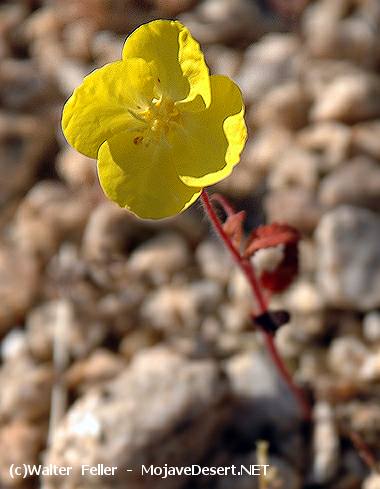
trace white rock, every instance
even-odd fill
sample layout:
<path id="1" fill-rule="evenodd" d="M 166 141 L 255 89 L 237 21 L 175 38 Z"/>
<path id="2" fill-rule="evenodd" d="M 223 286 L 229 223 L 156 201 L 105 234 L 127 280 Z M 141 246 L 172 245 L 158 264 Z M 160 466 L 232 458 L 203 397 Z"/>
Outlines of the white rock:
<path id="1" fill-rule="evenodd" d="M 380 241 L 380 219 L 378 215 L 368 210 L 349 206 L 342 206 L 325 214 L 321 220 L 316 231 L 317 247 L 317 276 L 319 286 L 328 303 L 336 307 L 355 308 L 361 310 L 367 310 L 380 306 L 380 249 L 378 245 Z"/>
<path id="2" fill-rule="evenodd" d="M 380 342 L 380 312 L 376 311 L 372 311 L 364 316 L 363 321 L 363 334 L 366 340 L 372 342 Z"/>

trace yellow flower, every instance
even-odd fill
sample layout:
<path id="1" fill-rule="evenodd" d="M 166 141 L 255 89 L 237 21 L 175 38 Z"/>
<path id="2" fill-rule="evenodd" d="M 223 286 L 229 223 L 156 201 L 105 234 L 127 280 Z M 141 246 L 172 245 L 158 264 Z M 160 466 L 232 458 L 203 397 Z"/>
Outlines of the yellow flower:
<path id="1" fill-rule="evenodd" d="M 177 21 L 158 20 L 143 25 L 132 33 L 125 43 L 121 60 L 106 65 L 88 75 L 80 86 L 76 88 L 64 107 L 62 121 L 63 131 L 68 142 L 81 153 L 98 160 L 98 172 L 101 185 L 108 198 L 143 218 L 157 219 L 174 215 L 189 207 L 199 196 L 203 187 L 214 184 L 229 175 L 238 162 L 247 137 L 244 119 L 244 106 L 239 88 L 227 77 L 218 75 L 210 76 L 202 51 L 187 29 Z"/>

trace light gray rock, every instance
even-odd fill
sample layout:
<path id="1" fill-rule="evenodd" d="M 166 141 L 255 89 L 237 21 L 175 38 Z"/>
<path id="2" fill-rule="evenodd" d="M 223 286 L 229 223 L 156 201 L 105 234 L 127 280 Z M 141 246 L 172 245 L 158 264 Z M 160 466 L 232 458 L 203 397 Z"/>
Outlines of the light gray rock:
<path id="1" fill-rule="evenodd" d="M 241 38 L 254 40 L 260 37 L 268 26 L 266 20 L 261 13 L 259 7 L 254 3 L 247 0 L 207 0 L 201 3 L 194 10 L 182 14 L 179 18 L 190 30 L 193 36 L 200 42 L 205 44 L 239 40 Z"/>
<path id="2" fill-rule="evenodd" d="M 300 420 L 300 414 L 294 398 L 278 375 L 272 364 L 264 352 L 257 349 L 252 351 L 241 353 L 234 356 L 226 362 L 226 373 L 231 385 L 232 392 L 237 402 L 235 427 L 244 439 L 251 440 L 258 436 L 263 426 L 272 425 L 275 432 L 279 437 L 288 434 L 297 427 Z"/>
<path id="3" fill-rule="evenodd" d="M 335 207 L 341 204 L 349 204 L 371 208 L 375 210 L 380 210 L 380 166 L 377 162 L 364 156 L 355 158 L 326 176 L 322 181 L 319 191 L 320 202 L 327 207 Z"/>
<path id="4" fill-rule="evenodd" d="M 253 104 L 248 114 L 248 120 L 253 126 L 278 125 L 294 130 L 299 129 L 305 126 L 308 120 L 308 113 L 310 105 L 310 99 L 308 94 L 301 83 L 292 80 L 275 86 L 260 99 L 257 104 Z"/>
<path id="5" fill-rule="evenodd" d="M 343 162 L 348 155 L 351 141 L 351 129 L 342 123 L 332 122 L 323 122 L 307 126 L 297 134 L 297 141 L 301 147 L 310 151 L 319 157 L 318 167 L 321 172 L 331 171 Z"/>
<path id="6" fill-rule="evenodd" d="M 296 187 L 302 187 L 306 189 L 314 190 L 318 183 L 318 157 L 310 151 L 295 147 L 284 150 L 269 176 L 268 181 L 268 185 L 270 189 L 280 189 Z"/>
<path id="7" fill-rule="evenodd" d="M 38 457 L 43 445 L 44 433 L 40 427 L 34 424 L 20 420 L 16 420 L 1 426 L 0 431 L 0 445 L 2 452 L 2 456 L 0 462 L 0 483 L 6 487 L 22 487 L 25 482 L 22 476 L 15 475 L 14 479 L 11 477 L 10 470 L 11 465 L 22 466 L 22 464 L 38 464 Z"/>
<path id="8" fill-rule="evenodd" d="M 363 321 L 363 334 L 366 340 L 372 342 L 380 342 L 380 312 L 376 311 L 371 311 L 364 316 Z"/>
<path id="9" fill-rule="evenodd" d="M 49 412 L 51 389 L 53 378 L 53 371 L 49 365 L 38 365 L 28 358 L 21 357 L 5 363 L 0 370 L 0 388 L 1 392 L 0 405 L 0 425 L 10 419 L 21 419 L 33 422 L 42 420 L 46 418 Z"/>
<path id="10" fill-rule="evenodd" d="M 331 406 L 327 402 L 319 401 L 314 408 L 314 420 L 315 422 L 313 436 L 313 457 L 312 478 L 314 483 L 321 484 L 325 484 L 332 480 L 339 468 L 340 456 L 339 439 L 337 426 L 334 417 L 334 412 Z"/>
<path id="11" fill-rule="evenodd" d="M 40 278 L 38 266 L 34 259 L 26 254 L 20 253 L 10 247 L 0 246 L 0 334 L 3 334 L 18 323 L 32 305 L 35 300 L 39 290 Z"/>
<path id="12" fill-rule="evenodd" d="M 380 219 L 376 214 L 369 210 L 348 206 L 341 206 L 323 216 L 316 231 L 317 247 L 317 277 L 319 286 L 327 301 L 331 306 L 353 309 L 368 310 L 380 305 L 380 249 L 378 245 L 380 238 Z"/>
<path id="13" fill-rule="evenodd" d="M 326 121 L 335 120 L 343 122 L 352 123 L 358 122 L 380 116 L 380 78 L 364 72 L 358 75 L 346 74 L 335 78 L 317 98 L 311 110 L 310 116 L 313 121 Z"/>
<path id="14" fill-rule="evenodd" d="M 356 150 L 356 151 L 364 153 L 376 159 L 380 159 L 380 121 L 376 120 L 375 121 L 371 121 L 360 123 L 354 126 L 352 132 L 353 146 Z"/>
<path id="15" fill-rule="evenodd" d="M 190 262 L 190 256 L 187 241 L 178 234 L 167 232 L 146 241 L 135 249 L 131 254 L 128 261 L 128 268 L 129 272 L 140 279 L 146 278 L 151 280 L 155 284 L 167 283 L 172 275 L 178 272 L 183 272 Z"/>
<path id="16" fill-rule="evenodd" d="M 375 473 L 373 474 L 372 474 L 366 478 L 362 486 L 362 489 L 380 489 L 380 475 L 379 475 Z"/>
<path id="17" fill-rule="evenodd" d="M 280 189 L 273 191 L 266 195 L 264 202 L 265 209 L 267 216 L 269 222 L 285 222 L 295 227 L 301 231 L 310 232 L 316 227 L 322 214 L 322 208 L 313 192 L 307 189 L 300 187 L 292 187 L 294 188 Z"/>
<path id="18" fill-rule="evenodd" d="M 58 476 L 45 479 L 46 489 L 61 488 L 69 489 L 79 487 L 113 489 L 129 487 L 161 489 L 180 488 L 186 484 L 186 477 L 161 478 L 141 475 L 141 464 L 163 465 L 167 463 L 178 466 L 198 463 L 212 444 L 225 416 L 221 403 L 226 392 L 225 385 L 215 364 L 211 361 L 190 361 L 164 348 L 155 348 L 139 354 L 128 368 L 114 380 L 101 389 L 93 389 L 72 406 L 57 431 L 44 462 L 74 467 L 72 475 L 67 477 Z M 94 465 L 101 462 L 119 468 L 113 477 L 80 475 L 81 464 Z M 128 467 L 134 471 L 128 472 Z"/>
<path id="19" fill-rule="evenodd" d="M 243 92 L 248 103 L 253 102 L 259 99 L 272 88 L 292 78 L 296 68 L 296 55 L 300 48 L 299 40 L 292 34 L 282 34 L 272 33 L 263 37 L 258 42 L 251 45 L 245 52 L 242 66 L 237 76 L 237 81 Z"/>

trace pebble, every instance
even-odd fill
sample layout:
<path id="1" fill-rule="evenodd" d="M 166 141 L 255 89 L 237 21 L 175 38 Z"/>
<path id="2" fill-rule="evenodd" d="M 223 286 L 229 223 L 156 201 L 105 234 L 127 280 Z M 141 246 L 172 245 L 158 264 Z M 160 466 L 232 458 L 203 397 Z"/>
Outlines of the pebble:
<path id="1" fill-rule="evenodd" d="M 329 174 L 322 180 L 319 190 L 319 197 L 322 204 L 327 207 L 331 208 L 336 207 L 342 204 L 348 204 L 380 210 L 380 204 L 379 200 L 380 190 L 380 167 L 377 162 L 364 156 L 360 156 L 353 159 Z"/>
<path id="2" fill-rule="evenodd" d="M 353 126 L 352 133 L 352 142 L 353 146 L 357 152 L 365 154 L 378 160 L 380 159 L 380 122 L 375 120 L 376 121 L 371 121 L 359 123 Z"/>
<path id="3" fill-rule="evenodd" d="M 309 125 L 297 133 L 297 141 L 300 146 L 314 154 L 318 157 L 318 171 L 323 174 L 331 171 L 343 163 L 349 154 L 352 137 L 350 128 L 344 124 L 333 121 L 327 121 Z"/>
<path id="4" fill-rule="evenodd" d="M 0 401 L 0 423 L 2 424 L 11 419 L 17 419 L 34 422 L 46 419 L 49 413 L 50 403 L 51 389 L 53 381 L 53 372 L 50 365 L 37 365 L 28 358 L 20 357 L 17 362 L 15 361 L 5 363 L 0 370 L 0 387 L 2 394 Z"/>
<path id="5" fill-rule="evenodd" d="M 63 487 L 69 489 L 81 486 L 91 488 L 99 485 L 105 488 L 146 487 L 147 479 L 141 477 L 141 464 L 158 466 L 167 463 L 178 466 L 200 463 L 224 425 L 226 385 L 219 374 L 218 368 L 211 360 L 201 361 L 190 361 L 165 348 L 152 348 L 138 354 L 130 365 L 116 379 L 86 393 L 71 407 L 60 426 L 46 455 L 45 463 L 74 466 L 70 477 L 48 477 L 44 482 L 46 489 Z M 80 468 L 82 464 L 95 465 L 100 459 L 106 465 L 120 467 L 114 477 L 81 475 Z M 175 478 L 166 479 L 151 477 L 148 485 L 153 489 L 174 488 L 179 486 Z M 119 469 L 122 467 L 134 468 L 134 472 Z"/>
<path id="6" fill-rule="evenodd" d="M 373 473 L 375 474 L 372 474 L 365 479 L 363 485 L 362 484 L 362 489 L 380 489 L 380 475 Z"/>
<path id="7" fill-rule="evenodd" d="M 146 241 L 138 247 L 130 254 L 128 262 L 128 271 L 139 279 L 148 278 L 156 285 L 167 283 L 175 273 L 183 272 L 190 263 L 190 252 L 186 240 L 178 234 L 174 233 L 162 233 L 161 235 Z"/>
<path id="8" fill-rule="evenodd" d="M 333 371 L 341 377 L 357 380 L 360 378 L 360 371 L 369 355 L 369 352 L 365 345 L 357 338 L 348 336 L 341 336 L 341 337 L 334 339 L 331 344 L 328 353 L 328 364 Z M 351 361 L 347 361 L 348 357 Z"/>
<path id="9" fill-rule="evenodd" d="M 327 484 L 335 477 L 339 469 L 340 459 L 340 447 L 338 431 L 334 417 L 334 412 L 331 406 L 323 401 L 319 401 L 314 408 L 314 424 L 313 441 L 313 454 L 312 479 L 315 484 Z"/>
<path id="10" fill-rule="evenodd" d="M 13 463 L 16 466 L 22 466 L 25 464 L 32 466 L 39 463 L 39 454 L 44 444 L 44 430 L 37 425 L 21 420 L 15 420 L 0 428 L 0 445 L 2 448 L 2 456 L 0 462 L 0 481 L 3 486 L 8 487 L 25 487 L 25 481 L 22 476 L 16 474 L 13 479 L 10 474 L 10 467 Z"/>
<path id="11" fill-rule="evenodd" d="M 2 335 L 20 322 L 26 313 L 32 306 L 37 296 L 40 282 L 40 279 L 38 266 L 34 259 L 28 255 L 19 252 L 15 249 L 10 247 L 0 246 L 0 314 L 0 331 Z"/>
<path id="12" fill-rule="evenodd" d="M 316 231 L 317 247 L 317 272 L 318 284 L 328 304 L 337 307 L 342 307 L 347 309 L 370 310 L 380 305 L 380 252 L 377 244 L 380 239 L 380 220 L 378 215 L 368 210 L 351 206 L 341 206 L 325 214 L 321 220 Z"/>
<path id="13" fill-rule="evenodd" d="M 313 231 L 319 222 L 323 210 L 315 195 L 308 190 L 301 187 L 293 187 L 295 188 L 281 189 L 271 192 L 264 197 L 264 206 L 267 216 L 269 222 L 285 222 L 302 232 L 309 233 Z"/>
<path id="14" fill-rule="evenodd" d="M 352 123 L 360 122 L 367 119 L 375 118 L 380 116 L 380 79 L 373 75 L 363 73 L 359 75 L 348 74 L 337 77 L 327 86 L 325 91 L 317 98 L 311 110 L 310 116 L 312 121 L 325 121 L 336 120 L 341 122 Z"/>
<path id="15" fill-rule="evenodd" d="M 237 76 L 237 81 L 248 103 L 254 102 L 261 99 L 267 92 L 276 86 L 290 79 L 295 71 L 295 60 L 300 47 L 299 40 L 292 34 L 283 34 L 271 33 L 264 36 L 257 42 L 248 47 L 244 54 L 243 62 L 240 70 Z"/>
<path id="16" fill-rule="evenodd" d="M 267 180 L 268 184 L 270 190 L 283 189 L 298 187 L 302 187 L 312 191 L 316 189 L 319 180 L 318 169 L 318 157 L 311 152 L 295 147 L 291 147 L 283 152 L 278 158 L 277 162 Z"/>
<path id="17" fill-rule="evenodd" d="M 370 342 L 380 342 L 380 311 L 370 311 L 364 316 L 363 321 L 363 334 L 365 339 Z"/>
<path id="18" fill-rule="evenodd" d="M 290 81 L 274 87 L 263 96 L 255 106 L 254 104 L 248 114 L 248 118 L 251 125 L 266 126 L 275 125 L 280 125 L 292 130 L 296 130 L 306 126 L 308 119 L 308 114 L 310 103 L 309 96 L 301 84 L 295 81 Z"/>

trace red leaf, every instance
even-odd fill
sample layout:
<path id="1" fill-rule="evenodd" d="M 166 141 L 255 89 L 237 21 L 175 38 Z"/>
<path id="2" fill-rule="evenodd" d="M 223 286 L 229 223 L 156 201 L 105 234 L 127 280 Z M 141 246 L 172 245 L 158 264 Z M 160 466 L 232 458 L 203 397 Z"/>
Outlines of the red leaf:
<path id="1" fill-rule="evenodd" d="M 236 248 L 240 248 L 241 243 L 243 235 L 243 223 L 245 219 L 246 215 L 245 211 L 241 211 L 228 216 L 223 226 L 224 230 L 234 244 Z"/>
<path id="2" fill-rule="evenodd" d="M 250 258 L 257 250 L 273 247 L 280 245 L 284 245 L 283 258 L 274 270 L 270 271 L 264 271 L 261 275 L 260 280 L 263 287 L 272 292 L 277 293 L 286 289 L 294 279 L 298 273 L 299 264 L 298 255 L 298 243 L 301 237 L 299 232 L 294 228 L 286 224 L 274 223 L 270 225 L 261 226 L 252 232 L 248 240 L 244 254 L 245 258 Z"/>

